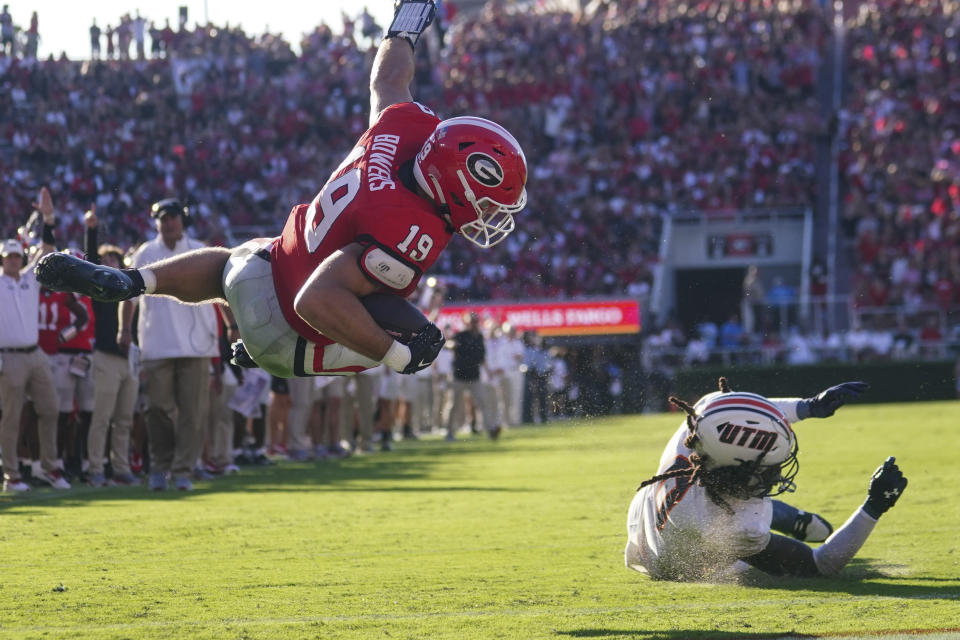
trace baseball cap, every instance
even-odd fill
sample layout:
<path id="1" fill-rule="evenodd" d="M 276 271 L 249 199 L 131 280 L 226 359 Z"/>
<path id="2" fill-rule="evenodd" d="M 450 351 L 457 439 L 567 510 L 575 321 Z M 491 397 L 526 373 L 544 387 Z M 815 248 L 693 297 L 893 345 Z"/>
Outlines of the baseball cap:
<path id="1" fill-rule="evenodd" d="M 12 254 L 24 255 L 24 251 L 22 245 L 16 239 L 8 239 L 3 242 L 2 249 L 0 252 L 0 257 L 5 257 Z"/>
<path id="2" fill-rule="evenodd" d="M 151 217 L 157 219 L 161 218 L 165 215 L 171 214 L 176 215 L 184 215 L 185 211 L 185 207 L 175 198 L 167 198 L 154 203 L 151 208 Z"/>

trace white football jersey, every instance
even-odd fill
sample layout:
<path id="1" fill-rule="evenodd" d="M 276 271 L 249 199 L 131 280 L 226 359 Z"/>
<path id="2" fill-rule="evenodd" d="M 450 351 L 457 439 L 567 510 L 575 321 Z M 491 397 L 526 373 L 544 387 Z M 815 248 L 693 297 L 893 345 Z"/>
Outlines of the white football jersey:
<path id="1" fill-rule="evenodd" d="M 771 534 L 772 502 L 769 497 L 747 499 L 724 498 L 734 513 L 712 501 L 703 487 L 691 483 L 685 475 L 649 485 L 637 492 L 630 505 L 627 524 L 628 540 L 625 552 L 625 563 L 628 567 L 660 579 L 683 580 L 701 580 L 721 577 L 732 570 L 738 559 L 758 553 L 767 546 Z M 668 443 L 662 455 L 656 476 L 687 464 L 692 451 L 682 443 L 689 432 L 684 422 Z M 796 399 L 772 399 L 791 420 L 796 420 Z"/>

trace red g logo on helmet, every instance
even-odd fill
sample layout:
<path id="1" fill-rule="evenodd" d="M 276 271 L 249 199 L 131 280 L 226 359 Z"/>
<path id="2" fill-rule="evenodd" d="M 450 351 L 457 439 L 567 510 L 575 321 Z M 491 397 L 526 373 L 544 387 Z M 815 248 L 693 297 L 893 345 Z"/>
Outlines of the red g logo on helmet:
<path id="1" fill-rule="evenodd" d="M 418 185 L 430 196 L 460 234 L 480 247 L 489 247 L 503 240 L 515 227 L 513 215 L 523 209 L 526 203 L 527 166 L 523 152 L 515 138 L 503 127 L 491 121 L 476 117 L 457 117 L 440 122 L 422 147 L 414 163 L 413 172 Z"/>

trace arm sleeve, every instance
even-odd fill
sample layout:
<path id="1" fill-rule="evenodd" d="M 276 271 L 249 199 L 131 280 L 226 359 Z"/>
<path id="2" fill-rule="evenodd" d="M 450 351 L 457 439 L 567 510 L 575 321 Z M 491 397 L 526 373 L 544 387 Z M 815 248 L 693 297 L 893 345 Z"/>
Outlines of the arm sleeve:
<path id="1" fill-rule="evenodd" d="M 801 420 L 798 415 L 798 410 L 797 408 L 802 399 L 800 398 L 770 398 L 769 400 L 776 405 L 785 416 L 790 424 L 793 424 Z"/>
<path id="2" fill-rule="evenodd" d="M 858 508 L 843 525 L 836 530 L 825 542 L 813 552 L 814 559 L 821 575 L 836 575 L 850 561 L 863 545 L 875 526 L 877 521 L 866 513 L 862 508 Z"/>
<path id="3" fill-rule="evenodd" d="M 86 231 L 84 241 L 84 250 L 85 258 L 90 262 L 96 264 L 100 264 L 100 258 L 98 252 L 98 230 L 95 226 L 94 228 L 86 228 Z"/>

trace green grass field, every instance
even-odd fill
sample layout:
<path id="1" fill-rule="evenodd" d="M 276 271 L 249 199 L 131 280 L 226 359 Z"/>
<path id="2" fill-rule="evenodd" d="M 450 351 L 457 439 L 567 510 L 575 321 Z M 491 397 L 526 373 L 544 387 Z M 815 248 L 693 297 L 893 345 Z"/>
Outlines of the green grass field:
<path id="1" fill-rule="evenodd" d="M 196 492 L 152 494 L 143 489 L 36 490 L 25 496 L 0 496 L 0 637 L 31 638 L 632 638 L 760 638 L 880 635 L 892 637 L 921 630 L 939 638 L 960 636 L 960 474 L 960 402 L 846 407 L 835 418 L 799 423 L 801 469 L 791 503 L 820 512 L 838 527 L 864 498 L 869 474 L 893 453 L 911 482 L 902 500 L 880 523 L 854 562 L 837 579 L 791 580 L 754 575 L 744 584 L 680 584 L 656 582 L 623 568 L 626 510 L 637 484 L 654 473 L 663 445 L 679 423 L 679 415 L 633 416 L 510 430 L 497 444 L 475 436 L 452 444 L 434 440 L 400 444 L 397 451 L 327 463 L 288 463 L 198 485 Z"/>

